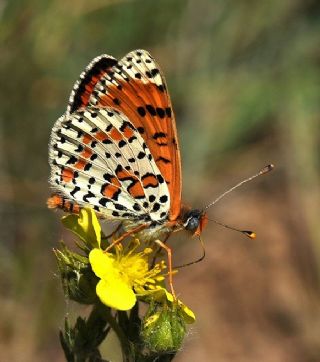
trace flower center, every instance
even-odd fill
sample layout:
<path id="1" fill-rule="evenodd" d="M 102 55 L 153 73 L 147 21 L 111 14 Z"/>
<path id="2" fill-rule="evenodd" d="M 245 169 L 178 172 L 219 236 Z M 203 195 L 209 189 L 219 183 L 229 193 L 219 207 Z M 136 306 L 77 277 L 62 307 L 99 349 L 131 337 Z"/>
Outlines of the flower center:
<path id="1" fill-rule="evenodd" d="M 148 272 L 148 263 L 146 259 L 141 255 L 137 254 L 135 255 L 131 255 L 123 256 L 118 259 L 114 260 L 114 266 L 116 270 L 118 270 L 119 274 L 123 280 L 124 278 L 128 284 L 132 286 L 135 282 L 139 282 L 143 280 Z"/>

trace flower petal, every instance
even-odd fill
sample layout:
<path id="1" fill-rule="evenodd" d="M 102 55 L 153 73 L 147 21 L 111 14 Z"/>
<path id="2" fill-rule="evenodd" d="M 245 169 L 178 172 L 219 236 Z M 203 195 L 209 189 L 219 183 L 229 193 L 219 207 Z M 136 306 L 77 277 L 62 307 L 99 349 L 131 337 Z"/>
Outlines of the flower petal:
<path id="1" fill-rule="evenodd" d="M 82 208 L 79 215 L 74 214 L 68 215 L 62 218 L 62 222 L 66 228 L 74 233 L 88 245 L 92 247 L 100 247 L 101 239 L 101 228 L 95 213 L 93 209 L 87 208 Z"/>
<path id="2" fill-rule="evenodd" d="M 179 300 L 178 299 L 178 304 L 182 313 L 183 318 L 184 320 L 187 324 L 191 324 L 195 322 L 196 319 L 195 315 L 191 309 L 190 309 Z"/>
<path id="3" fill-rule="evenodd" d="M 114 281 L 110 281 L 100 280 L 96 287 L 96 292 L 102 303 L 115 309 L 124 311 L 129 310 L 135 305 L 136 301 L 136 297 L 131 287 L 120 279 L 115 279 Z"/>
<path id="4" fill-rule="evenodd" d="M 91 265 L 93 271 L 98 277 L 104 279 L 106 278 L 111 280 L 114 273 L 113 263 L 114 261 L 110 254 L 106 253 L 105 253 L 100 249 L 94 248 L 96 249 L 91 250 L 90 254 L 89 255 L 89 261 Z"/>

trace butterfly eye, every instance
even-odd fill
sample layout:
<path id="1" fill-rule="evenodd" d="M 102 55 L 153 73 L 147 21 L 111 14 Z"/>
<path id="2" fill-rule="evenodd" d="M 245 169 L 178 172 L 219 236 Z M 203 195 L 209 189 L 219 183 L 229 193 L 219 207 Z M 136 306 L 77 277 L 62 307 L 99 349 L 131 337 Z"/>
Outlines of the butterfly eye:
<path id="1" fill-rule="evenodd" d="M 199 225 L 199 218 L 195 217 L 196 216 L 191 216 L 187 221 L 185 224 L 185 226 L 186 230 L 193 231 L 197 229 Z"/>
<path id="2" fill-rule="evenodd" d="M 195 231 L 199 226 L 202 213 L 200 210 L 192 210 L 186 215 L 184 225 L 185 229 L 191 231 Z"/>

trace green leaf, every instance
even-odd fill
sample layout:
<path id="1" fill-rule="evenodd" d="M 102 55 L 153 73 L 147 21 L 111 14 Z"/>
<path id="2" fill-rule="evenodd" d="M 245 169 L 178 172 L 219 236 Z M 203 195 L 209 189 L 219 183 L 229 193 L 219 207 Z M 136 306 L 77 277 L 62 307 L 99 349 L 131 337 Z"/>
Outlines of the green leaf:
<path id="1" fill-rule="evenodd" d="M 68 362 L 102 362 L 103 360 L 98 347 L 108 334 L 110 330 L 110 327 L 105 319 L 101 318 L 101 311 L 96 308 L 93 308 L 88 318 L 86 319 L 79 317 L 72 328 L 67 318 L 65 320 L 65 330 L 60 332 L 60 341 L 66 358 Z"/>

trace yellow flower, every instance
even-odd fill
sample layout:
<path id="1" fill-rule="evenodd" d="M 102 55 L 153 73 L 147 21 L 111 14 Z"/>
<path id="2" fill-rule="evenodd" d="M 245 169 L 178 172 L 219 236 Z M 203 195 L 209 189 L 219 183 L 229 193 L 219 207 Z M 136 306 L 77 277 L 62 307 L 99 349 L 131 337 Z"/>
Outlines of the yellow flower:
<path id="1" fill-rule="evenodd" d="M 89 260 L 93 271 L 100 280 L 96 287 L 96 292 L 101 301 L 105 304 L 113 308 L 120 310 L 128 310 L 132 308 L 138 298 L 148 302 L 156 302 L 163 305 L 167 302 L 171 305 L 177 305 L 186 323 L 192 323 L 196 320 L 193 312 L 179 300 L 174 300 L 172 294 L 167 291 L 164 286 L 165 275 L 162 273 L 166 266 L 164 261 L 157 263 L 153 268 L 149 269 L 149 257 L 153 250 L 150 248 L 146 248 L 141 252 L 135 252 L 140 243 L 138 240 L 130 244 L 128 248 L 124 250 L 121 244 L 115 247 L 116 254 L 104 252 L 101 248 L 101 228 L 99 222 L 93 209 L 87 208 L 82 208 L 79 215 L 73 214 L 69 215 L 62 218 L 63 225 L 84 241 L 90 251 Z"/>
<path id="2" fill-rule="evenodd" d="M 148 293 L 151 287 L 153 287 L 165 279 L 161 273 L 165 266 L 164 262 L 157 263 L 153 268 L 149 269 L 149 256 L 152 251 L 150 248 L 146 248 L 141 252 L 134 252 L 139 242 L 138 242 L 125 253 L 121 245 L 116 247 L 116 254 L 107 253 L 100 249 L 96 248 L 91 251 L 89 255 L 89 260 L 93 271 L 100 280 L 95 288 L 98 296 L 103 303 L 115 309 L 122 310 L 129 310 L 135 305 L 137 298 L 137 294 L 142 296 Z"/>

